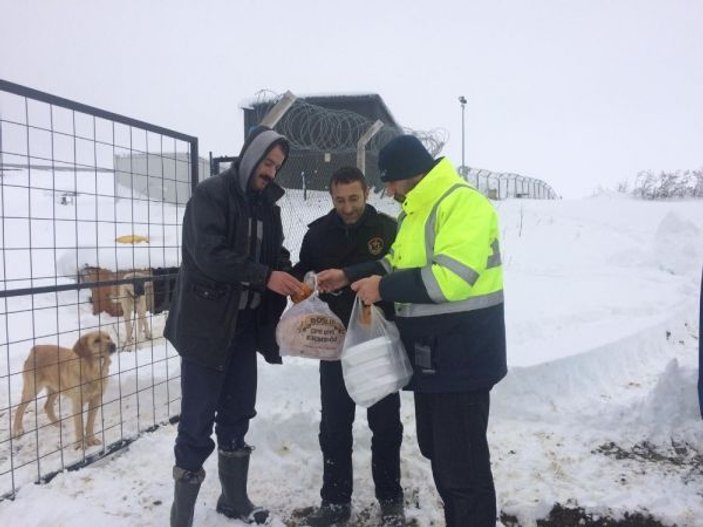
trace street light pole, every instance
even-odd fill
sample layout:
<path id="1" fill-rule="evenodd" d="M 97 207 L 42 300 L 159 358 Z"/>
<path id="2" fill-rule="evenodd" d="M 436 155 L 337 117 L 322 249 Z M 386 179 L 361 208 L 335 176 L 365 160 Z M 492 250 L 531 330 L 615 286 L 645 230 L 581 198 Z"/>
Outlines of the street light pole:
<path id="1" fill-rule="evenodd" d="M 462 163 L 462 176 L 466 179 L 465 151 L 465 107 L 467 100 L 463 95 L 458 98 L 461 105 L 462 127 L 462 155 L 461 159 Z"/>

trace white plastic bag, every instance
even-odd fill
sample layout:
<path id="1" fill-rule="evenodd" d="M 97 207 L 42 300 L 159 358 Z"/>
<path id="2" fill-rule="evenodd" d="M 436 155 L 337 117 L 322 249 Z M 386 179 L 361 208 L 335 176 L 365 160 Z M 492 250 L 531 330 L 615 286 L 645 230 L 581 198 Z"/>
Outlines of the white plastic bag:
<path id="1" fill-rule="evenodd" d="M 357 297 L 351 314 L 341 359 L 344 379 L 347 391 L 357 405 L 368 408 L 390 394 L 397 392 L 409 382 L 413 371 L 395 324 L 386 320 L 381 309 L 375 306 L 363 306 L 362 301 Z"/>
<path id="2" fill-rule="evenodd" d="M 327 304 L 319 298 L 319 294 L 316 290 L 309 297 L 294 305 L 284 312 L 276 328 L 276 340 L 279 346 L 280 355 L 298 356 L 323 360 L 339 360 L 342 350 L 346 331 L 343 323 L 331 310 Z"/>

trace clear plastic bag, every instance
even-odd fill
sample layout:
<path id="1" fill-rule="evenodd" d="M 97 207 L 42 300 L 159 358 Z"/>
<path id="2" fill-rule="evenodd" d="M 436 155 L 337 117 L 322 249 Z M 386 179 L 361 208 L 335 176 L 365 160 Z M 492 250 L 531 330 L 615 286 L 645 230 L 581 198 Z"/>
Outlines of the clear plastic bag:
<path id="1" fill-rule="evenodd" d="M 367 407 L 371 406 L 385 397 L 402 389 L 411 379 L 413 371 L 395 323 L 386 320 L 381 309 L 375 306 L 365 306 L 357 296 L 351 315 L 344 343 L 341 359 L 345 385 L 350 396 L 358 406 Z"/>
<path id="2" fill-rule="evenodd" d="M 319 294 L 315 289 L 313 276 L 312 293 L 305 299 L 295 304 L 283 313 L 276 329 L 276 340 L 279 346 L 280 355 L 296 356 L 324 360 L 339 360 L 341 355 L 346 331 L 343 323 L 331 310 L 327 304 L 319 298 Z M 307 275 L 305 282 L 310 282 Z"/>

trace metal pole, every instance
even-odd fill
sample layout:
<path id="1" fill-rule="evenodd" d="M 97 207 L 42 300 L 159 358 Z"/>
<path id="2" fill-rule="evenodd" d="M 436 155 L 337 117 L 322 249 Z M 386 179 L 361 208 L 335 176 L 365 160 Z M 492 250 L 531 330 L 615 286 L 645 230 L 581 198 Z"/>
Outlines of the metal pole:
<path id="1" fill-rule="evenodd" d="M 286 91 L 282 97 L 264 117 L 260 123 L 262 125 L 268 126 L 270 128 L 274 128 L 279 121 L 293 104 L 297 98 L 292 92 Z"/>
<path id="2" fill-rule="evenodd" d="M 200 180 L 199 169 L 199 161 L 198 142 L 198 138 L 192 138 L 190 142 L 191 147 L 190 151 L 191 175 L 190 173 L 191 183 L 191 194 L 194 192 Z"/>
<path id="3" fill-rule="evenodd" d="M 361 172 L 365 174 L 366 163 L 365 149 L 367 144 L 379 130 L 383 127 L 384 123 L 380 120 L 376 120 L 365 132 L 357 142 L 357 167 Z"/>

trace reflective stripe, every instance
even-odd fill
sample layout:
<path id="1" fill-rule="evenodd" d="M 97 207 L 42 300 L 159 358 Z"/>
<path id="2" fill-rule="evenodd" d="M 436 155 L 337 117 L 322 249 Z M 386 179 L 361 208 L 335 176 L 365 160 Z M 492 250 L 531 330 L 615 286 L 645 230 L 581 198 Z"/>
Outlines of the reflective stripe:
<path id="1" fill-rule="evenodd" d="M 488 259 L 486 268 L 488 269 L 496 267 L 499 267 L 502 263 L 500 251 L 499 242 L 496 238 L 491 245 L 493 253 Z"/>
<path id="2" fill-rule="evenodd" d="M 390 274 L 393 270 L 392 266 L 391 265 L 385 257 L 382 257 L 380 261 L 381 266 L 383 267 L 387 274 Z"/>
<path id="3" fill-rule="evenodd" d="M 435 263 L 447 268 L 456 274 L 470 285 L 473 286 L 478 279 L 479 275 L 476 271 L 456 260 L 444 255 L 434 256 L 435 232 L 437 210 L 442 201 L 449 195 L 456 190 L 463 187 L 469 188 L 464 184 L 458 183 L 449 188 L 435 203 L 429 215 L 425 225 L 425 243 L 426 261 L 429 263 Z M 421 276 L 429 297 L 434 301 L 440 303 L 447 302 L 446 297 L 442 291 L 436 278 L 432 272 L 431 265 L 428 267 L 423 267 L 421 271 Z"/>
<path id="4" fill-rule="evenodd" d="M 432 301 L 438 303 L 447 302 L 447 299 L 444 295 L 434 274 L 433 274 L 431 265 L 421 268 L 421 278 L 427 292 Z"/>
<path id="5" fill-rule="evenodd" d="M 461 187 L 468 187 L 464 184 L 455 184 L 446 191 L 435 203 L 428 216 L 425 226 L 425 237 L 426 259 L 427 262 L 431 262 L 434 252 L 433 250 L 435 241 L 435 230 L 437 209 L 442 201 L 455 190 Z"/>
<path id="6" fill-rule="evenodd" d="M 398 232 L 400 231 L 400 227 L 403 221 L 406 217 L 407 215 L 404 210 L 402 211 L 401 211 L 397 219 L 397 225 L 396 232 Z"/>
<path id="7" fill-rule="evenodd" d="M 447 268 L 465 281 L 471 286 L 475 284 L 479 277 L 479 273 L 470 267 L 451 257 L 446 255 L 438 255 L 433 259 L 437 264 Z"/>
<path id="8" fill-rule="evenodd" d="M 396 316 L 401 317 L 417 317 L 439 315 L 477 310 L 499 305 L 503 303 L 503 291 L 501 290 L 490 294 L 474 297 L 461 301 L 436 304 L 405 304 L 395 303 Z"/>

